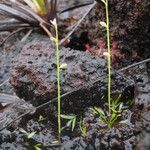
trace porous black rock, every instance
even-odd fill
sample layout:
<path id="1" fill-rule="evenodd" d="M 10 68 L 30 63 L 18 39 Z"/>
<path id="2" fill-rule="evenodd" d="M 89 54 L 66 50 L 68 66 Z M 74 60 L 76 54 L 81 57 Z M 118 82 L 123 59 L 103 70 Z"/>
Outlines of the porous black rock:
<path id="1" fill-rule="evenodd" d="M 45 42 L 39 41 L 41 42 L 35 42 L 29 43 L 24 46 L 20 54 L 14 59 L 12 63 L 12 67 L 10 75 L 10 82 L 18 96 L 26 100 L 30 100 L 32 104 L 36 106 L 54 98 L 57 97 L 57 77 L 56 72 L 57 68 L 56 61 L 56 53 L 55 46 L 50 42 Z M 88 105 L 99 104 L 101 98 L 107 91 L 107 64 L 105 60 L 98 57 L 92 55 L 88 52 L 79 51 L 61 47 L 60 50 L 60 64 L 67 63 L 67 69 L 61 69 L 61 77 L 60 75 L 61 83 L 61 95 L 68 92 L 74 91 L 64 98 L 63 97 L 62 107 L 70 106 L 71 105 L 78 106 L 82 106 L 84 107 Z M 132 85 L 132 83 L 119 75 L 113 73 L 112 78 L 112 92 L 122 93 L 126 88 Z M 73 91 L 77 89 L 80 90 Z"/>

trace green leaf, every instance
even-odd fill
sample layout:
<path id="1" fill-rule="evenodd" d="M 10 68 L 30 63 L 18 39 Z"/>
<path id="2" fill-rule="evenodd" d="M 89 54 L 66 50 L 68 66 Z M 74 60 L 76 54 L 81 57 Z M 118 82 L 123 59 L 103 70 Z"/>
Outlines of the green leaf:
<path id="1" fill-rule="evenodd" d="M 102 21 L 101 20 L 100 25 L 106 28 L 107 26 L 108 25 L 104 22 Z"/>
<path id="2" fill-rule="evenodd" d="M 68 127 L 70 127 L 72 122 L 72 120 L 69 120 L 66 125 Z"/>
<path id="3" fill-rule="evenodd" d="M 35 150 L 43 150 L 39 147 L 35 146 Z"/>
<path id="4" fill-rule="evenodd" d="M 64 130 L 66 126 L 61 128 L 61 132 Z"/>
<path id="5" fill-rule="evenodd" d="M 108 124 L 108 120 L 104 117 L 100 117 L 99 120 L 104 123 L 107 124 Z"/>
<path id="6" fill-rule="evenodd" d="M 26 131 L 22 128 L 20 128 L 19 131 L 27 135 L 28 134 L 27 131 Z"/>
<path id="7" fill-rule="evenodd" d="M 89 108 L 90 112 L 91 111 L 93 112 L 91 113 L 98 114 L 94 108 Z"/>
<path id="8" fill-rule="evenodd" d="M 123 104 L 122 102 L 119 106 L 119 111 L 121 111 L 123 106 Z"/>
<path id="9" fill-rule="evenodd" d="M 76 115 L 74 119 L 73 118 L 72 127 L 72 132 L 74 130 L 76 123 Z"/>
<path id="10" fill-rule="evenodd" d="M 35 147 L 35 150 L 41 150 L 40 145 L 41 147 L 41 144 L 37 144 L 33 147 Z"/>
<path id="11" fill-rule="evenodd" d="M 105 115 L 104 111 L 100 108 L 94 107 L 95 110 L 100 114 Z"/>
<path id="12" fill-rule="evenodd" d="M 130 106 L 131 105 L 135 102 L 131 99 L 129 99 L 126 103 L 126 105 Z"/>
<path id="13" fill-rule="evenodd" d="M 68 127 L 72 126 L 71 127 L 73 132 L 76 122 L 76 116 L 62 115 L 61 114 L 61 118 L 69 120 L 66 125 Z"/>
<path id="14" fill-rule="evenodd" d="M 74 119 L 74 116 L 65 115 L 61 114 L 61 118 L 66 119 L 70 119 L 68 120 Z"/>
<path id="15" fill-rule="evenodd" d="M 116 120 L 117 120 L 118 116 L 119 115 L 113 114 L 112 115 L 112 116 L 110 120 L 110 123 L 113 125 Z"/>
<path id="16" fill-rule="evenodd" d="M 84 123 L 85 122 L 80 121 L 80 122 L 79 126 L 83 136 L 85 137 L 87 132 L 87 129 Z"/>
<path id="17" fill-rule="evenodd" d="M 29 139 L 33 137 L 36 133 L 36 131 L 34 132 L 30 132 L 32 133 L 28 134 L 27 138 Z"/>
<path id="18" fill-rule="evenodd" d="M 66 69 L 67 68 L 67 64 L 65 63 L 64 63 L 60 65 L 60 69 Z"/>
<path id="19" fill-rule="evenodd" d="M 111 109 L 114 113 L 118 113 L 118 111 L 114 109 L 116 108 L 112 107 L 111 108 Z"/>
<path id="20" fill-rule="evenodd" d="M 121 97 L 121 93 L 114 102 L 115 104 L 119 104 L 118 103 Z"/>

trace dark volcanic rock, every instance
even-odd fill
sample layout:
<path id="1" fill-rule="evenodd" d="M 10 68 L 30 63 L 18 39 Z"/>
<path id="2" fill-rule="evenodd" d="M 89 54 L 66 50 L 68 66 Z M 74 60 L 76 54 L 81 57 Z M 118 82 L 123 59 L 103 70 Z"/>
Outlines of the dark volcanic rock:
<path id="1" fill-rule="evenodd" d="M 135 150 L 149 150 L 150 148 L 150 133 L 143 132 L 140 137 L 140 140 L 138 144 L 136 145 Z"/>
<path id="2" fill-rule="evenodd" d="M 17 56 L 17 57 L 12 63 L 12 68 L 11 72 L 10 81 L 16 92 L 18 96 L 27 100 L 31 100 L 34 105 L 38 105 L 44 102 L 53 98 L 57 97 L 57 89 L 56 62 L 55 49 L 50 42 L 34 42 L 26 45 L 22 50 L 21 54 Z M 71 105 L 71 101 L 77 106 L 85 105 L 90 104 L 99 103 L 100 99 L 104 94 L 107 90 L 107 69 L 105 60 L 91 55 L 90 53 L 86 52 L 77 51 L 64 48 L 60 48 L 60 60 L 61 64 L 63 63 L 67 63 L 67 69 L 61 71 L 61 94 L 67 93 L 72 91 L 76 89 L 81 89 L 68 95 L 64 100 L 63 106 L 67 105 Z M 112 88 L 113 92 L 122 92 L 127 87 L 132 84 L 131 81 L 126 80 L 120 76 L 114 74 L 112 77 L 113 81 L 112 84 Z M 99 79 L 99 81 L 95 81 Z"/>
<path id="3" fill-rule="evenodd" d="M 150 18 L 150 1 L 148 0 L 109 0 L 109 8 L 110 28 L 110 32 L 111 42 L 117 42 L 118 44 L 118 49 L 125 54 L 129 61 L 129 56 L 136 57 L 147 57 L 147 59 L 150 55 L 150 50 L 149 52 L 150 46 L 150 22 L 148 18 Z M 105 41 L 106 36 L 106 32 L 104 28 L 100 26 L 99 22 L 101 21 L 105 21 L 105 8 L 104 4 L 100 1 L 98 1 L 99 4 L 94 8 L 91 11 L 83 22 L 79 29 L 75 32 L 74 36 L 71 41 L 71 42 L 75 44 L 71 46 L 74 47 L 79 47 L 79 42 L 80 42 L 82 48 L 83 44 L 84 43 L 79 41 L 83 41 L 88 38 L 87 43 L 88 43 L 90 39 L 92 45 L 98 45 L 100 39 Z M 85 37 L 83 39 L 82 35 L 86 32 L 87 33 Z M 75 41 L 78 37 L 78 41 L 76 43 Z M 80 37 L 81 34 L 81 39 Z"/>

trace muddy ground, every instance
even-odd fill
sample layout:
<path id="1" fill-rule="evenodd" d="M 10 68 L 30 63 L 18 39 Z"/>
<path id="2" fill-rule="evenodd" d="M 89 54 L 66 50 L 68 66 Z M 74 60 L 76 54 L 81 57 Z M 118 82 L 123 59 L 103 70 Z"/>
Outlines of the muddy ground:
<path id="1" fill-rule="evenodd" d="M 150 135 L 150 84 L 148 64 L 142 64 L 121 72 L 122 76 L 135 83 L 134 104 L 130 107 L 128 107 L 128 111 L 124 113 L 121 120 L 126 120 L 125 123 L 116 123 L 113 128 L 109 129 L 94 116 L 89 109 L 89 106 L 84 108 L 77 117 L 79 122 L 81 117 L 87 128 L 86 137 L 81 132 L 78 122 L 74 131 L 73 132 L 68 128 L 63 130 L 61 139 L 62 143 L 61 149 L 67 150 L 74 149 L 76 150 L 81 149 L 100 150 L 98 149 L 125 150 L 146 150 L 150 149 L 150 143 L 149 145 Z M 41 149 L 44 150 L 58 149 L 58 145 L 54 142 L 58 139 L 57 128 L 56 106 L 51 104 L 44 107 L 33 114 L 27 115 L 9 127 L 0 131 L 0 149 L 4 150 L 8 149 L 15 150 L 34 150 L 36 144 L 40 144 Z M 49 41 L 46 35 L 44 35 L 34 30 L 25 41 L 21 40 L 28 31 L 26 30 L 16 34 L 6 41 L 6 43 L 0 47 L 0 84 L 5 83 L 0 86 L 0 92 L 7 94 L 16 95 L 14 88 L 10 85 L 9 80 L 11 72 L 12 61 L 16 60 L 18 59 L 23 47 L 30 42 L 39 41 Z M 138 38 L 133 41 L 139 43 L 138 45 L 130 43 L 134 37 L 135 29 L 132 29 L 129 35 L 126 33 L 125 43 L 123 43 L 121 35 L 118 40 L 120 45 L 121 53 L 125 55 L 125 59 L 117 59 L 112 66 L 116 69 L 126 66 L 143 59 L 148 58 L 150 55 L 149 50 L 147 29 L 144 33 L 140 30 L 142 34 L 139 39 L 137 35 L 135 35 Z M 78 50 L 85 51 L 85 44 L 89 43 L 91 47 L 96 43 L 101 36 L 97 30 L 96 32 L 97 26 L 94 31 L 92 26 L 96 24 L 90 23 L 94 14 L 95 8 L 88 17 L 84 28 L 91 29 L 88 33 L 88 40 L 84 42 L 81 45 L 75 44 L 83 38 L 84 40 L 86 36 L 77 36 L 77 33 L 85 33 L 83 26 L 76 31 L 72 37 L 71 42 L 66 47 L 72 48 L 72 51 Z M 0 106 L 0 120 L 1 126 L 5 121 L 2 113 L 8 110 L 8 112 L 22 114 L 28 109 L 30 109 L 28 105 L 26 107 L 23 101 L 22 104 L 20 104 L 12 106 L 12 104 L 4 106 Z M 23 133 L 18 130 L 22 128 L 28 132 L 36 131 L 36 134 L 29 140 Z M 8 32 L 0 32 L 0 42 L 10 33 Z M 22 105 L 26 110 L 20 109 L 18 105 Z M 39 115 L 42 115 L 44 119 L 39 120 Z M 139 45 L 141 38 L 143 41 L 140 47 Z M 142 7 L 147 8 L 145 5 L 145 0 Z M 112 37 L 116 39 L 115 36 L 121 33 L 115 33 L 116 35 Z M 72 44 L 72 38 L 76 42 Z M 128 6 L 132 5 L 128 1 Z M 110 17 L 112 20 L 117 18 Z M 129 44 L 128 44 L 128 38 L 130 39 Z M 119 24 L 120 20 L 115 24 Z M 142 49 L 142 56 L 140 50 L 140 49 Z M 31 106 L 31 110 L 35 108 Z M 10 114 L 7 113 L 9 119 Z M 65 127 L 65 122 L 62 123 Z M 95 57 L 93 54 L 92 59 Z M 145 24 L 146 28 L 147 28 L 147 24 Z M 127 46 L 126 50 L 124 47 Z M 90 37 L 95 37 L 91 39 Z M 87 36 L 87 29 L 86 34 Z"/>

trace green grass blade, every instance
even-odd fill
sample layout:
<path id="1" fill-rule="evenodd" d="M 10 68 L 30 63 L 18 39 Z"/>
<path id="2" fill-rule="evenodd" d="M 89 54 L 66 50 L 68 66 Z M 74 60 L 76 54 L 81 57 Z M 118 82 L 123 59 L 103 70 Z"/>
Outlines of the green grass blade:
<path id="1" fill-rule="evenodd" d="M 45 15 L 46 14 L 46 10 L 45 1 L 43 0 L 32 0 L 34 4 L 37 8 L 39 13 L 41 14 L 39 15 Z"/>

